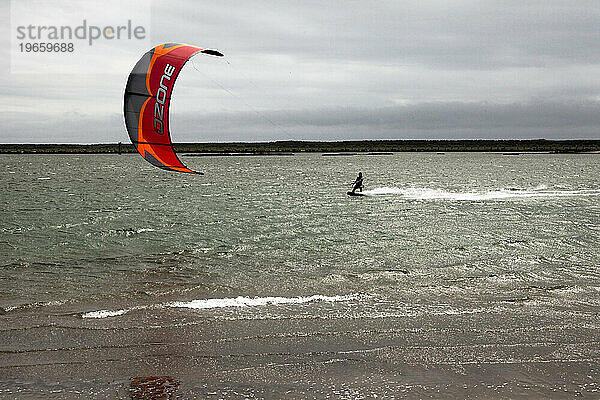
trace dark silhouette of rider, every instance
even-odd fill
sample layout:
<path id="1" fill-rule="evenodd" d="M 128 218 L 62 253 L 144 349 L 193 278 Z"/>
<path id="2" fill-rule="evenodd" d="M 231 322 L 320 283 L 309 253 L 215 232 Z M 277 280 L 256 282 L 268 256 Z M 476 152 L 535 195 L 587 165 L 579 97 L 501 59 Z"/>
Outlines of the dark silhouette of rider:
<path id="1" fill-rule="evenodd" d="M 356 193 L 355 192 L 358 188 L 362 193 L 363 185 L 363 177 L 362 172 L 359 172 L 357 177 L 353 185 L 352 193 Z"/>

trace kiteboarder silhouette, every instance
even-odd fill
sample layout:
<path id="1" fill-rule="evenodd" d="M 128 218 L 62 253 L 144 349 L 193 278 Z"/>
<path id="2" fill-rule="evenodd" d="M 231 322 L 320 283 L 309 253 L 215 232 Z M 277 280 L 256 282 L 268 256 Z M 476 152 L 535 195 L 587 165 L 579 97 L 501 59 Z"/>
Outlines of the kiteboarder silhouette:
<path id="1" fill-rule="evenodd" d="M 363 177 L 362 172 L 359 172 L 357 177 L 353 184 L 354 185 L 352 191 L 350 192 L 354 194 L 357 189 L 359 189 L 361 193 L 362 192 L 363 186 Z"/>

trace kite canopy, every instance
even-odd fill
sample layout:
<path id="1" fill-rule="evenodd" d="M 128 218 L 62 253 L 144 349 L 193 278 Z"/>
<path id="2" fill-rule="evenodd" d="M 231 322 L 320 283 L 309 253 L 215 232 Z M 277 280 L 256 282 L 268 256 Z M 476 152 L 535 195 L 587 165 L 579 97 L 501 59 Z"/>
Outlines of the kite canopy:
<path id="1" fill-rule="evenodd" d="M 199 173 L 186 168 L 174 152 L 169 129 L 169 108 L 174 84 L 184 64 L 195 54 L 200 53 L 221 57 L 224 55 L 215 50 L 205 49 L 193 46 L 171 43 L 160 45 L 145 53 L 135 66 L 129 76 L 125 90 L 124 99 L 124 113 L 125 123 L 131 140 L 142 157 L 152 164 L 160 168 L 173 171 L 192 173 Z"/>

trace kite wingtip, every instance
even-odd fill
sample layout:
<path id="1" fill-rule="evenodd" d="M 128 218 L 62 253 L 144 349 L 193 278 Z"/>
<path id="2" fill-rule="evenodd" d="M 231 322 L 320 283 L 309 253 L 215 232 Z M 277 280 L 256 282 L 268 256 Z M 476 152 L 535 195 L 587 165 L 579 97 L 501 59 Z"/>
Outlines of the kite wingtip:
<path id="1" fill-rule="evenodd" d="M 205 50 L 201 50 L 201 53 L 219 57 L 224 57 L 224 53 L 223 55 L 220 51 L 213 49 L 203 49 Z"/>

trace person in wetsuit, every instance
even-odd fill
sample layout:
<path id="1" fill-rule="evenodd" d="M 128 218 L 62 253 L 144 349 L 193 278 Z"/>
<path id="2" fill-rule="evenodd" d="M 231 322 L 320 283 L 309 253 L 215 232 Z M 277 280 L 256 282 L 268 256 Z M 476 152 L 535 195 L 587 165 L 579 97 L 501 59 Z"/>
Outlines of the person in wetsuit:
<path id="1" fill-rule="evenodd" d="M 358 188 L 362 193 L 363 185 L 363 177 L 362 172 L 359 172 L 357 177 L 353 185 L 352 193 L 356 193 L 355 192 Z"/>

